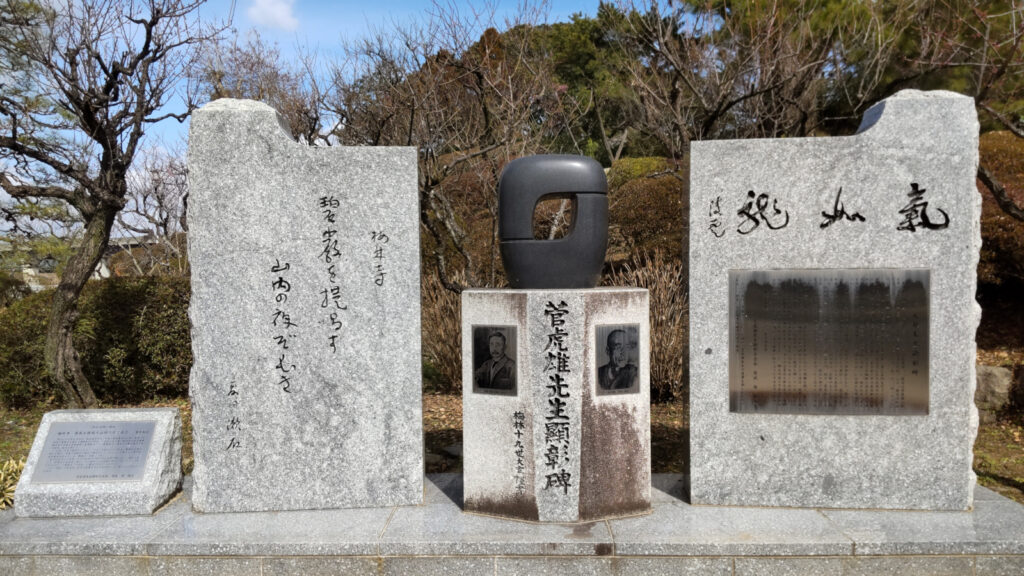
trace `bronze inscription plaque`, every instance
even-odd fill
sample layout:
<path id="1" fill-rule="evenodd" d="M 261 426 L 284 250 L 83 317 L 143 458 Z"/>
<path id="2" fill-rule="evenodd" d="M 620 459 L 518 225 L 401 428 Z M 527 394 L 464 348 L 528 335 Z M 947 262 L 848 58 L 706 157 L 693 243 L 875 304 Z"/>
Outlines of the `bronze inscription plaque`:
<path id="1" fill-rule="evenodd" d="M 68 422 L 52 422 L 31 481 L 37 483 L 91 482 L 133 482 L 143 480 L 149 449 L 157 421 L 98 421 Z"/>
<path id="2" fill-rule="evenodd" d="M 890 415 L 923 415 L 928 413 L 929 293 L 929 270 L 918 269 L 795 269 L 787 270 L 729 270 L 730 325 L 729 378 L 730 411 L 745 413 Z"/>

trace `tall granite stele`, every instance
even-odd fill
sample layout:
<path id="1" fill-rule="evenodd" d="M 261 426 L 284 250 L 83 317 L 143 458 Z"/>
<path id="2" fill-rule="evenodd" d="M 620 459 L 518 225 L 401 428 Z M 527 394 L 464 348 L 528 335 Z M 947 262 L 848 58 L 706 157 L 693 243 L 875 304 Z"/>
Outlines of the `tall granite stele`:
<path id="1" fill-rule="evenodd" d="M 948 92 L 903 91 L 869 109 L 857 134 L 849 137 L 700 142 L 693 145 L 691 176 L 690 360 L 691 364 L 691 491 L 695 504 L 813 507 L 962 510 L 970 508 L 973 496 L 972 448 L 979 422 L 973 399 L 975 383 L 975 332 L 981 313 L 974 299 L 980 242 L 980 197 L 975 186 L 979 127 L 972 99 Z"/>
<path id="2" fill-rule="evenodd" d="M 464 290 L 462 297 L 464 509 L 468 512 L 544 522 L 574 522 L 647 513 L 650 509 L 649 366 L 649 298 L 647 290 L 632 288 L 592 288 L 600 278 L 607 241 L 607 185 L 601 165 L 580 156 L 535 156 L 512 161 L 503 172 L 499 185 L 499 228 L 503 259 L 512 289 Z M 553 240 L 533 239 L 534 206 L 546 196 L 565 196 L 575 202 L 573 226 L 564 238 Z"/>
<path id="3" fill-rule="evenodd" d="M 309 147 L 292 141 L 274 110 L 260 103 L 224 99 L 208 104 L 193 115 L 189 147 L 189 252 L 192 274 L 191 322 L 194 359 L 190 382 L 194 433 L 194 508 L 204 512 L 222 512 L 386 506 L 421 503 L 423 494 L 423 448 L 421 418 L 420 297 L 417 164 L 414 148 Z"/>

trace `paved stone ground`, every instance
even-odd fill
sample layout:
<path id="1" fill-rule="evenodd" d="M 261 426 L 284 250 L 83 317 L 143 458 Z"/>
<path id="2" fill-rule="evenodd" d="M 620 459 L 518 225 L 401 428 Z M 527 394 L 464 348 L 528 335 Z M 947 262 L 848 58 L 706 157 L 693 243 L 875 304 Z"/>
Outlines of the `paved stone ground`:
<path id="1" fill-rule="evenodd" d="M 339 574 L 716 574 L 729 575 L 764 574 L 941 574 L 1024 575 L 1024 507 L 979 486 L 973 512 L 865 511 L 691 506 L 682 499 L 683 479 L 678 475 L 654 475 L 652 515 L 581 524 L 533 524 L 462 513 L 462 484 L 460 474 L 428 475 L 424 506 L 293 512 L 198 514 L 191 510 L 189 481 L 184 492 L 152 516 L 50 519 L 15 518 L 11 511 L 0 512 L 0 575 L 96 574 L 216 574 L 220 575 Z"/>

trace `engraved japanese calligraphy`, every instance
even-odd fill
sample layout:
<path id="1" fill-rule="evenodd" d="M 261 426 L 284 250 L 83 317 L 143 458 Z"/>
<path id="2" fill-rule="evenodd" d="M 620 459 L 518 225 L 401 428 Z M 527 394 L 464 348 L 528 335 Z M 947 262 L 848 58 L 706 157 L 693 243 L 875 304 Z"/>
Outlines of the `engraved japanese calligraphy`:
<path id="1" fill-rule="evenodd" d="M 385 262 L 385 245 L 391 240 L 385 232 L 376 230 L 371 232 L 371 240 L 374 246 L 373 255 L 373 276 L 374 284 L 379 287 L 383 287 L 387 273 Z"/>
<path id="2" fill-rule="evenodd" d="M 193 116 L 189 147 L 189 253 L 192 294 L 190 305 L 193 357 L 189 389 L 193 404 L 194 466 L 193 507 L 206 513 L 385 506 L 418 503 L 423 499 L 423 462 L 420 391 L 421 347 L 419 217 L 416 152 L 412 147 L 312 147 L 295 142 L 281 127 L 275 110 L 257 102 L 235 100 L 211 102 Z"/>
<path id="3" fill-rule="evenodd" d="M 565 328 L 565 317 L 570 313 L 567 304 L 562 301 L 558 303 L 548 302 L 543 313 L 549 318 L 551 331 L 547 334 L 548 342 L 543 352 L 547 362 L 544 372 L 548 374 L 548 411 L 545 417 L 545 467 L 547 468 L 545 490 L 552 488 L 562 488 L 563 494 L 567 494 L 572 481 L 572 474 L 565 469 L 570 461 L 569 453 L 570 443 L 570 419 L 565 410 L 570 394 L 562 376 L 569 372 L 567 339 L 569 335 Z M 562 355 L 561 364 L 558 355 Z"/>
<path id="4" fill-rule="evenodd" d="M 327 275 L 327 282 L 320 291 L 321 296 L 320 307 L 326 309 L 325 316 L 321 322 L 327 326 L 326 341 L 332 353 L 337 353 L 339 331 L 344 327 L 339 315 L 344 311 L 348 310 L 348 306 L 344 304 L 338 278 L 337 270 L 341 253 L 339 248 L 338 231 L 336 226 L 337 212 L 341 202 L 333 195 L 318 198 L 318 206 L 322 215 L 321 248 L 318 258 L 324 267 Z"/>
<path id="5" fill-rule="evenodd" d="M 276 383 L 284 392 L 290 393 L 294 374 L 290 374 L 296 367 L 288 362 L 289 342 L 297 337 L 296 329 L 298 325 L 292 321 L 289 310 L 288 301 L 292 288 L 291 282 L 285 279 L 284 274 L 290 270 L 291 266 L 288 262 L 282 264 L 280 259 L 276 259 L 275 263 L 270 269 L 271 274 L 277 278 L 272 281 L 274 307 L 270 322 L 274 329 L 273 340 L 276 346 L 275 356 L 277 357 L 275 377 Z M 229 449 L 238 447 L 238 442 L 234 437 L 229 444 Z"/>
<path id="6" fill-rule="evenodd" d="M 525 431 L 525 413 L 521 411 L 517 411 L 513 413 L 513 434 L 515 437 L 515 441 L 513 445 L 513 451 L 515 455 L 515 466 L 513 472 L 513 477 L 515 486 L 516 494 L 520 496 L 526 493 L 526 489 L 527 485 L 526 481 L 525 446 L 523 442 Z M 529 436 L 527 436 L 527 443 L 529 440 Z"/>

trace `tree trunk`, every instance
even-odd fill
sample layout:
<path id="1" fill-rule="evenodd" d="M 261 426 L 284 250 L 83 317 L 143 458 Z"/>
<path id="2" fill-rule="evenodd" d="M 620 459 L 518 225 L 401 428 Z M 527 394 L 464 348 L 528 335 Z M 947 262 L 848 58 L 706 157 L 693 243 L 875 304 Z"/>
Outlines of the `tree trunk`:
<path id="1" fill-rule="evenodd" d="M 110 232 L 118 210 L 101 206 L 87 221 L 81 246 L 72 255 L 64 271 L 54 296 L 50 315 L 45 348 L 45 356 L 47 369 L 63 394 L 67 405 L 72 408 L 91 407 L 97 403 L 96 397 L 82 370 L 80 359 L 73 343 L 73 331 L 79 316 L 77 305 L 81 292 L 100 260 L 108 244 Z"/>

